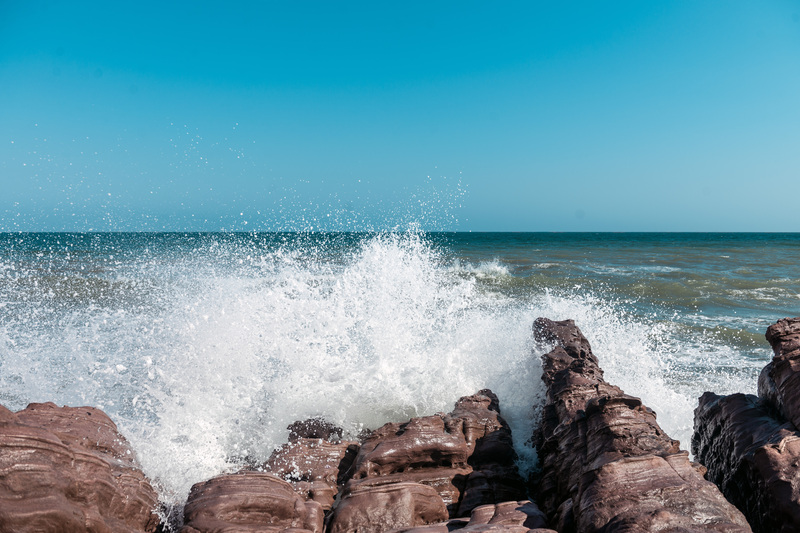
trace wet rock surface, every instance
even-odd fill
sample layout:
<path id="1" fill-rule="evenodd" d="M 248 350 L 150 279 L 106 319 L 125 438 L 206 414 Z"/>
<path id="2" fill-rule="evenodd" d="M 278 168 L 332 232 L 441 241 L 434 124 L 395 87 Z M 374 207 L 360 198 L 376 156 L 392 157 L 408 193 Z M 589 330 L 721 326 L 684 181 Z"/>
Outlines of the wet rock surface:
<path id="1" fill-rule="evenodd" d="M 775 408 L 782 417 L 792 422 L 795 427 L 800 427 L 800 317 L 782 319 L 768 328 L 765 337 L 772 347 L 775 355 L 772 360 L 762 371 L 758 381 L 758 396 L 764 399 L 766 403 Z"/>
<path id="2" fill-rule="evenodd" d="M 92 407 L 59 407 L 52 403 L 30 404 L 25 410 L 14 413 L 0 405 L 0 532 L 155 532 L 160 524 L 155 512 L 157 495 L 139 468 L 131 448 L 105 413 Z"/>
<path id="3" fill-rule="evenodd" d="M 800 531 L 800 495 L 798 491 L 800 452 L 800 434 L 789 421 L 783 422 L 773 417 L 762 400 L 753 395 L 735 394 L 722 397 L 707 391 L 701 398 L 695 413 L 695 432 L 693 436 L 693 450 L 696 456 L 708 469 L 707 477 L 718 485 L 727 498 L 743 512 L 756 532 L 779 532 Z"/>
<path id="4" fill-rule="evenodd" d="M 759 377 L 758 396 L 738 394 L 721 397 L 708 391 L 701 397 L 695 415 L 692 443 L 693 454 L 708 468 L 708 479 L 716 483 L 731 502 L 741 509 L 757 533 L 800 531 L 800 433 L 796 427 L 800 415 L 800 325 L 800 318 L 782 319 L 767 329 L 766 337 L 773 348 L 775 355 L 771 363 L 766 366 Z"/>
<path id="5" fill-rule="evenodd" d="M 356 441 L 326 440 L 326 438 L 341 438 L 341 429 L 338 434 L 329 434 L 325 437 L 301 437 L 295 436 L 273 453 L 262 469 L 278 476 L 290 483 L 294 491 L 304 497 L 318 502 L 326 512 L 331 510 L 336 496 L 352 472 L 352 464 L 360 446 Z"/>
<path id="6" fill-rule="evenodd" d="M 238 473 L 219 476 L 193 486 L 184 511 L 185 524 L 180 533 L 206 533 L 226 531 L 237 532 L 270 532 L 291 531 L 299 533 L 322 533 L 324 517 L 322 507 L 317 501 L 306 500 L 295 492 L 290 484 L 272 474 L 252 471 L 243 471 Z"/>
<path id="7" fill-rule="evenodd" d="M 679 450 L 678 443 L 665 434 L 657 424 L 655 414 L 638 399 L 607 383 L 587 340 L 571 320 L 557 322 L 538 318 L 534 325 L 534 334 L 538 342 L 555 344 L 554 349 L 543 356 L 543 379 L 548 390 L 541 426 L 533 437 L 539 452 L 542 471 L 537 490 L 539 502 L 551 525 L 560 532 L 588 532 L 710 531 L 743 532 L 751 530 L 741 513 L 724 499 L 718 488 L 703 478 L 702 468 L 690 462 L 687 453 Z"/>
<path id="8" fill-rule="evenodd" d="M 467 516 L 478 505 L 525 498 L 524 483 L 517 471 L 510 429 L 500 415 L 497 397 L 490 390 L 483 390 L 475 395 L 461 398 L 451 413 L 414 418 L 405 423 L 389 423 L 371 433 L 362 444 L 354 463 L 352 476 L 345 486 L 339 506 L 335 509 L 331 522 L 331 531 L 365 531 L 378 532 L 442 521 L 448 518 Z M 430 495 L 427 499 L 437 503 L 435 508 L 427 509 L 422 521 L 414 517 L 413 498 L 422 493 Z M 391 497 L 403 502 L 401 514 L 394 508 L 387 516 L 383 502 Z"/>

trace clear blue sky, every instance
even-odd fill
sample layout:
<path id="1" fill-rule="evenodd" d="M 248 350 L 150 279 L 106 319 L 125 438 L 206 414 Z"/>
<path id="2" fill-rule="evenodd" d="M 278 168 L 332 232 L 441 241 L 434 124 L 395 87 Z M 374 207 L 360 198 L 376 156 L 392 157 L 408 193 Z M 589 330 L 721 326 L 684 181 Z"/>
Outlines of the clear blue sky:
<path id="1" fill-rule="evenodd" d="M 486 231 L 800 231 L 800 0 L 663 2 L 226 2 L 48 2 L 0 0 L 0 230 L 176 230 L 375 229 L 418 220 L 424 228 Z"/>

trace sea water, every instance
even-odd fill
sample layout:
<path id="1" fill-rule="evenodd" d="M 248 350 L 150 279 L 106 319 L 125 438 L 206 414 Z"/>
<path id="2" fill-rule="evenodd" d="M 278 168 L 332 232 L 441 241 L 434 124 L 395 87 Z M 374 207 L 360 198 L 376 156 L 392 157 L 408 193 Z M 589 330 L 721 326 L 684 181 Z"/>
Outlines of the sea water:
<path id="1" fill-rule="evenodd" d="M 543 397 L 540 356 L 548 347 L 534 345 L 530 327 L 535 318 L 574 319 L 590 342 L 608 380 L 653 407 L 663 428 L 686 449 L 691 435 L 693 410 L 702 391 L 754 393 L 757 376 L 772 354 L 762 334 L 778 318 L 800 315 L 800 234 L 427 233 L 411 231 L 380 233 L 172 233 L 0 234 L 0 403 L 15 411 L 32 402 L 98 406 L 110 415 L 134 448 L 166 506 L 181 506 L 194 482 L 265 460 L 286 438 L 288 423 L 320 415 L 352 434 L 390 422 L 451 410 L 456 399 L 488 387 L 498 394 L 503 414 L 512 426 L 522 469 L 535 468 L 536 456 L 527 441 L 537 422 Z"/>

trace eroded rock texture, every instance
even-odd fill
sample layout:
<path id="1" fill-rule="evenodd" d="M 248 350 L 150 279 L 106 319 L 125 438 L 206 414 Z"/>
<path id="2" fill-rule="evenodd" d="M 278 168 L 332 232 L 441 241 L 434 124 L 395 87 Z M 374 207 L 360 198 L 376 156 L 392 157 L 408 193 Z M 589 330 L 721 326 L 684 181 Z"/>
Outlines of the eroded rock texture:
<path id="1" fill-rule="evenodd" d="M 737 394 L 722 397 L 707 391 L 701 398 L 695 413 L 695 431 L 692 444 L 697 459 L 707 467 L 709 480 L 714 481 L 730 501 L 744 512 L 755 532 L 800 532 L 800 479 L 798 465 L 800 461 L 800 435 L 790 422 L 782 422 L 772 416 L 768 407 L 757 396 Z"/>
<path id="2" fill-rule="evenodd" d="M 800 414 L 800 364 L 800 318 L 781 320 L 768 328 L 766 336 L 775 353 L 773 360 L 762 372 L 759 378 L 759 396 L 736 394 L 722 397 L 707 391 L 701 398 L 695 413 L 695 422 L 692 444 L 693 453 L 708 469 L 708 478 L 719 486 L 728 499 L 743 511 L 755 531 L 760 533 L 800 531 L 800 435 L 795 422 Z"/>
<path id="3" fill-rule="evenodd" d="M 796 428 L 800 428 L 800 317 L 796 318 L 785 318 L 772 325 L 767 329 L 766 338 L 771 345 L 775 354 L 772 360 L 761 372 L 758 382 L 758 395 L 775 408 L 786 419 L 792 422 Z"/>
<path id="4" fill-rule="evenodd" d="M 157 495 L 137 465 L 135 457 L 126 440 L 119 434 L 115 425 L 102 411 L 89 407 L 59 407 L 52 403 L 32 404 L 15 414 L 0 405 L 0 532 L 53 532 L 66 533 L 90 532 L 127 533 L 156 531 L 160 521 L 154 512 L 157 502 Z"/>
<path id="5" fill-rule="evenodd" d="M 473 396 L 461 398 L 452 413 L 415 418 L 405 423 L 389 423 L 373 432 L 363 443 L 354 462 L 352 478 L 346 484 L 341 501 L 335 510 L 330 526 L 330 532 L 358 531 L 374 533 L 444 521 L 449 517 L 466 516 L 478 505 L 523 499 L 525 495 L 524 484 L 517 472 L 514 462 L 516 458 L 508 425 L 500 416 L 497 398 L 491 391 L 484 390 Z"/>
<path id="6" fill-rule="evenodd" d="M 539 501 L 552 524 L 560 533 L 682 531 L 746 532 L 751 530 L 741 513 L 726 501 L 716 486 L 704 479 L 700 468 L 689 461 L 687 453 L 679 450 L 678 442 L 669 438 L 656 423 L 655 413 L 617 387 L 607 383 L 587 340 L 571 320 L 559 322 L 539 318 L 533 325 L 537 341 L 555 344 L 555 348 L 543 357 L 543 379 L 548 389 L 541 427 L 534 437 L 538 449 L 542 471 L 539 490 Z"/>
<path id="7" fill-rule="evenodd" d="M 277 475 L 290 483 L 293 489 L 304 498 L 319 502 L 325 512 L 330 511 L 336 496 L 352 472 L 352 465 L 359 448 L 357 441 L 341 441 L 342 430 L 322 421 L 314 419 L 295 423 L 289 427 L 290 433 L 289 442 L 274 452 L 262 468 Z"/>
<path id="8" fill-rule="evenodd" d="M 294 533 L 322 533 L 324 514 L 321 506 L 317 501 L 306 500 L 295 492 L 289 483 L 272 474 L 252 471 L 243 471 L 238 473 L 219 476 L 193 486 L 184 510 L 185 524 L 180 533 L 244 532 L 274 533 L 290 531 Z"/>

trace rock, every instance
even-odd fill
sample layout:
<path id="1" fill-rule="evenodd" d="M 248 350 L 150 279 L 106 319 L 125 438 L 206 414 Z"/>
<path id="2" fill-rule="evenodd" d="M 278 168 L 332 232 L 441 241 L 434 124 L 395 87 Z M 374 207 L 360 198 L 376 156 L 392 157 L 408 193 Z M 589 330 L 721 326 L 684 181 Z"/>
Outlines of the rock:
<path id="1" fill-rule="evenodd" d="M 414 418 L 403 424 L 389 423 L 376 430 L 362 445 L 354 466 L 353 480 L 358 480 L 368 477 L 386 476 L 408 470 L 446 468 L 462 468 L 467 466 L 468 451 L 465 436 L 455 422 L 447 420 L 441 414 L 426 417 Z"/>
<path id="2" fill-rule="evenodd" d="M 15 414 L 0 405 L 0 531 L 27 532 L 155 532 L 160 522 L 154 511 L 157 504 L 157 495 L 139 468 L 131 448 L 105 413 L 92 407 L 59 407 L 52 403 L 34 404 Z"/>
<path id="3" fill-rule="evenodd" d="M 461 428 L 467 444 L 468 464 L 473 470 L 467 477 L 456 516 L 468 516 L 476 506 L 487 504 L 526 498 L 526 489 L 515 463 L 517 456 L 514 450 L 511 430 L 500 414 L 498 397 L 491 391 L 485 388 L 474 395 L 460 398 L 449 416 L 451 420 L 461 420 Z"/>
<path id="4" fill-rule="evenodd" d="M 468 515 L 476 506 L 508 500 L 518 500 L 525 497 L 524 483 L 517 471 L 510 429 L 500 415 L 497 397 L 488 389 L 474 395 L 460 398 L 452 413 L 415 418 L 405 423 L 389 423 L 374 431 L 362 444 L 354 463 L 352 477 L 345 486 L 341 502 L 334 512 L 330 527 L 345 528 L 341 513 L 355 505 L 352 500 L 357 493 L 360 505 L 378 505 L 388 497 L 382 494 L 394 485 L 412 486 L 419 485 L 432 488 L 447 512 L 444 518 Z M 375 533 L 403 526 L 417 526 L 421 524 L 413 517 L 400 518 L 397 512 L 412 512 L 413 506 L 407 505 L 392 511 L 391 520 L 386 519 L 384 524 L 395 523 L 392 527 L 373 523 Z M 347 510 L 349 517 L 356 512 Z"/>
<path id="5" fill-rule="evenodd" d="M 448 521 L 419 527 L 405 528 L 395 530 L 391 533 L 447 533 L 451 531 L 457 531 L 465 533 L 491 532 L 504 533 L 555 533 L 553 529 L 546 529 L 546 516 L 535 504 L 529 501 L 509 501 L 496 504 L 485 505 L 477 507 L 473 510 L 469 520 L 461 519 L 452 519 Z"/>
<path id="6" fill-rule="evenodd" d="M 746 532 L 751 530 L 741 513 L 728 503 L 716 487 L 702 477 L 702 473 L 688 459 L 688 453 L 679 450 L 678 442 L 669 438 L 657 424 L 655 414 L 638 399 L 607 383 L 588 342 L 571 320 L 556 322 L 540 318 L 533 324 L 536 341 L 556 344 L 555 348 L 543 356 L 543 380 L 548 388 L 541 426 L 533 437 L 538 449 L 542 473 L 538 490 L 542 509 L 560 532 L 598 532 L 705 531 Z"/>
<path id="7" fill-rule="evenodd" d="M 330 511 L 337 494 L 351 474 L 352 465 L 359 448 L 358 442 L 352 441 L 341 441 L 342 430 L 327 423 L 320 424 L 318 418 L 303 422 L 296 422 L 289 427 L 290 433 L 289 442 L 276 450 L 262 467 L 264 471 L 272 472 L 290 483 L 295 491 L 306 499 L 311 499 L 320 503 L 324 511 Z"/>
<path id="8" fill-rule="evenodd" d="M 266 533 L 289 531 L 296 533 L 322 533 L 324 517 L 322 507 L 317 501 L 307 501 L 295 492 L 290 484 L 272 474 L 252 471 L 243 471 L 233 474 L 221 475 L 193 486 L 184 510 L 185 524 L 180 533 L 208 533 L 220 531 Z"/>
<path id="9" fill-rule="evenodd" d="M 321 418 L 313 418 L 302 421 L 297 421 L 288 426 L 289 434 L 289 441 L 292 442 L 301 439 L 321 439 L 333 442 L 341 440 L 343 431 L 340 427 L 334 425 Z"/>
<path id="10" fill-rule="evenodd" d="M 766 338 L 771 345 L 775 355 L 770 363 L 761 372 L 758 382 L 758 395 L 767 401 L 784 417 L 792 422 L 796 428 L 800 428 L 800 317 L 796 318 L 785 318 L 772 325 L 767 329 Z"/>
<path id="11" fill-rule="evenodd" d="M 763 400 L 751 395 L 737 394 L 722 397 L 707 391 L 700 399 L 695 415 L 695 426 L 692 442 L 693 454 L 708 468 L 708 479 L 717 484 L 728 499 L 743 512 L 756 532 L 800 532 L 800 434 L 790 422 L 777 420 Z"/>
<path id="12" fill-rule="evenodd" d="M 377 533 L 405 527 L 422 525 L 447 520 L 448 514 L 444 502 L 434 488 L 417 483 L 399 481 L 394 483 L 375 485 L 358 485 L 351 488 L 346 498 L 341 501 L 335 512 L 334 518 L 328 530 L 329 533 Z"/>

